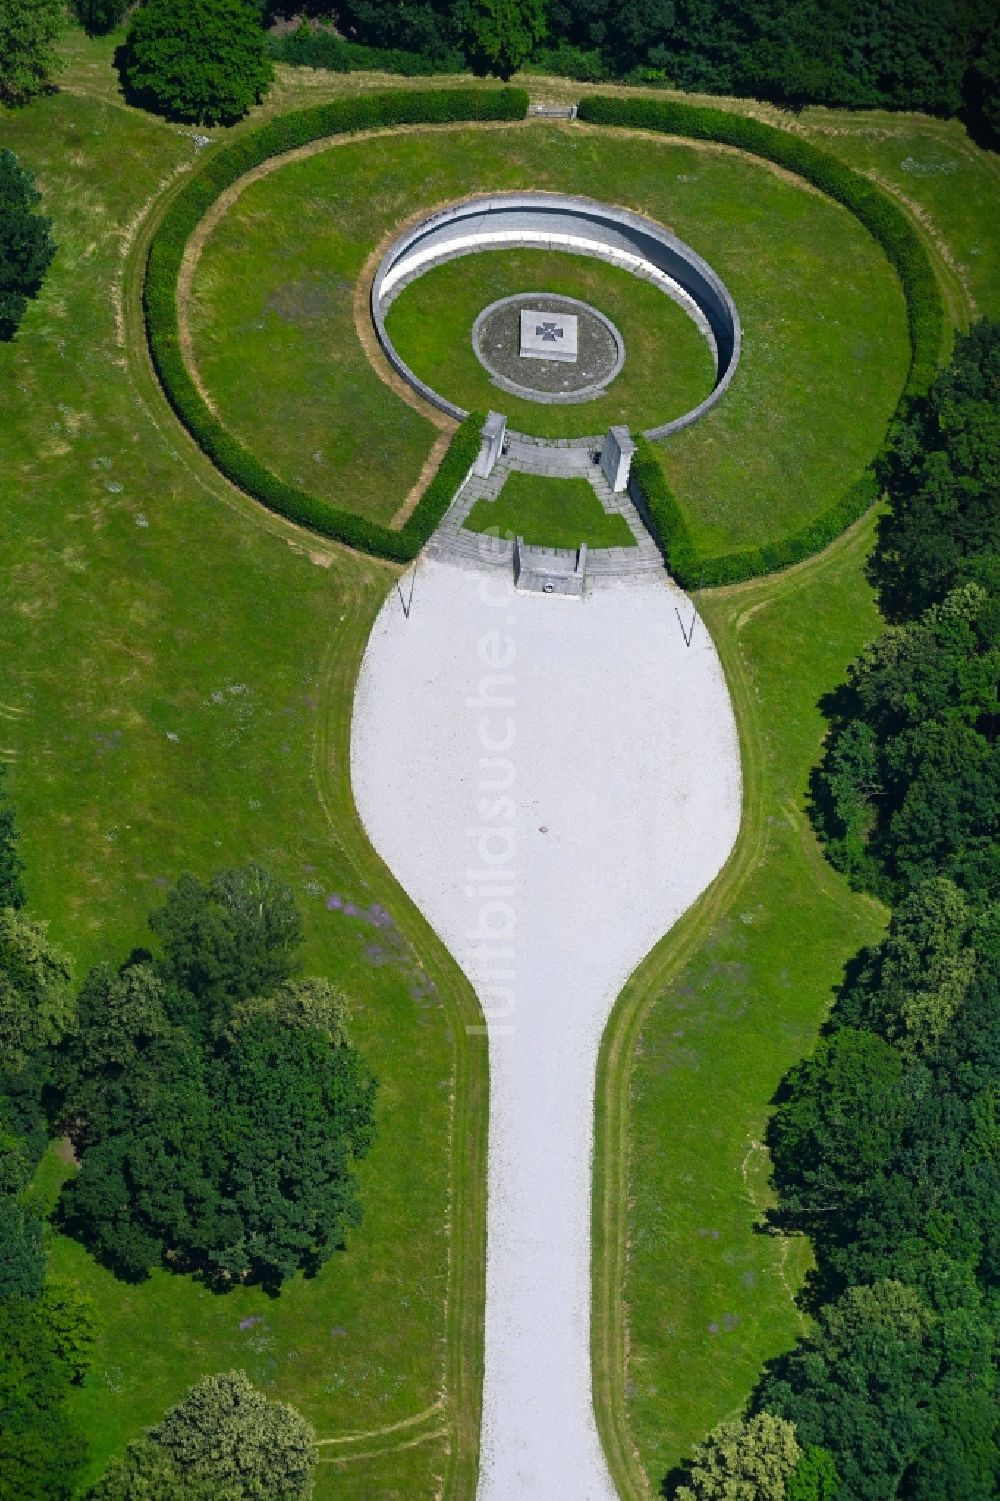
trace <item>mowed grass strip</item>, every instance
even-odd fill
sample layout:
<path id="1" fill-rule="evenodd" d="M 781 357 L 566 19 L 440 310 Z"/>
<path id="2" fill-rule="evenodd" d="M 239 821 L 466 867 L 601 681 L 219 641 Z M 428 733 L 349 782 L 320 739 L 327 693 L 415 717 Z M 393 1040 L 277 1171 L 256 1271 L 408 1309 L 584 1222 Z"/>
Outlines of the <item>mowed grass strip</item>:
<path id="1" fill-rule="evenodd" d="M 115 314 L 123 241 L 173 178 L 196 162 L 196 145 L 175 127 L 81 93 L 61 93 L 5 118 L 4 140 L 38 176 L 60 251 L 16 343 L 0 346 L 4 612 L 0 616 L 2 742 L 22 829 L 32 912 L 76 958 L 78 977 L 97 959 L 120 960 L 149 938 L 145 917 L 180 871 L 209 872 L 256 857 L 293 887 L 306 919 L 305 971 L 328 975 L 351 998 L 351 1032 L 379 1075 L 379 1140 L 360 1172 L 364 1224 L 315 1279 L 296 1278 L 276 1300 L 250 1288 L 223 1297 L 162 1271 L 135 1288 L 119 1283 L 74 1242 L 53 1236 L 51 1262 L 93 1298 L 99 1330 L 92 1371 L 73 1399 L 91 1448 L 87 1480 L 204 1374 L 240 1366 L 268 1393 L 295 1404 L 325 1437 L 392 1426 L 442 1399 L 449 1440 L 412 1447 L 368 1484 L 364 1461 L 323 1468 L 320 1496 L 394 1495 L 381 1477 L 394 1473 L 401 1495 L 428 1498 L 472 1482 L 478 1425 L 477 1354 L 480 1320 L 485 1053 L 466 1038 L 466 1022 L 478 1015 L 469 987 L 371 851 L 352 809 L 347 754 L 354 681 L 371 623 L 394 576 L 387 568 L 305 537 L 230 490 L 196 451 L 169 412 L 146 362 L 139 301 L 143 228 L 128 259 L 121 343 Z M 46 1162 L 43 1191 L 70 1167 L 54 1157 Z M 91 44 L 74 80 L 96 65 Z"/>
<path id="2" fill-rule="evenodd" d="M 386 327 L 402 359 L 435 390 L 466 410 L 502 409 L 511 428 L 534 435 L 559 438 L 597 434 L 618 422 L 642 430 L 670 420 L 693 408 L 712 391 L 715 369 L 710 347 L 688 315 L 661 291 L 616 266 L 564 253 L 514 249 L 464 256 L 432 270 L 405 288 L 391 307 Z M 489 303 L 524 291 L 574 297 L 593 306 L 610 318 L 621 333 L 627 355 L 622 371 L 602 395 L 580 403 L 549 405 L 515 397 L 495 385 L 475 354 L 471 337 L 474 320 Z"/>
<path id="3" fill-rule="evenodd" d="M 880 248 L 846 209 L 759 161 L 732 151 L 580 125 L 534 123 L 478 129 L 418 130 L 339 144 L 251 183 L 207 239 L 193 283 L 190 317 L 196 365 L 223 421 L 282 477 L 350 497 L 369 514 L 389 514 L 403 492 L 393 456 L 416 415 L 407 410 L 380 385 L 356 337 L 348 290 L 372 251 L 410 217 L 476 193 L 522 189 L 569 191 L 621 204 L 662 222 L 703 255 L 727 283 L 744 323 L 741 365 L 723 401 L 695 425 L 663 443 L 664 462 L 701 554 L 713 555 L 780 536 L 826 510 L 863 471 L 880 444 L 906 375 L 908 352 L 903 294 Z M 414 440 L 407 472 L 420 468 Z M 670 362 L 669 340 L 660 352 L 664 370 Z"/>
<path id="4" fill-rule="evenodd" d="M 767 581 L 702 596 L 698 629 L 710 628 L 721 654 L 738 717 L 744 781 L 744 822 L 734 856 L 707 895 L 667 936 L 627 984 L 605 1036 L 599 1073 L 595 1197 L 595 1373 L 599 1422 L 623 1497 L 657 1495 L 664 1477 L 717 1421 L 740 1410 L 765 1361 L 790 1346 L 803 1324 L 792 1300 L 809 1263 L 808 1243 L 763 1233 L 762 1214 L 770 1201 L 768 1156 L 762 1145 L 770 1101 L 786 1069 L 811 1048 L 846 960 L 879 933 L 884 915 L 875 903 L 854 893 L 825 863 L 804 814 L 808 775 L 825 729 L 816 700 L 842 680 L 847 663 L 879 628 L 863 569 L 872 529 L 869 519 L 813 562 Z"/>
<path id="5" fill-rule="evenodd" d="M 521 536 L 526 543 L 557 548 L 574 548 L 583 543 L 594 549 L 635 546 L 637 542 L 624 518 L 605 511 L 591 485 L 583 478 L 564 479 L 514 472 L 507 478 L 496 500 L 481 499 L 476 502 L 464 524 L 468 530 L 510 538 Z"/>

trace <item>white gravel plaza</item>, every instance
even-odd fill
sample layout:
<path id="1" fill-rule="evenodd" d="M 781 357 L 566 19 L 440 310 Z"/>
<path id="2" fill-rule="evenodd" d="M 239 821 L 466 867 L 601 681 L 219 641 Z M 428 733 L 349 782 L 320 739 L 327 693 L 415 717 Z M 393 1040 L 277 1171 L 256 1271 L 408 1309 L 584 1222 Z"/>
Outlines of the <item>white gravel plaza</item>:
<path id="1" fill-rule="evenodd" d="M 630 972 L 720 870 L 737 836 L 742 791 L 735 723 L 718 656 L 700 620 L 686 646 L 694 607 L 662 576 L 595 590 L 578 600 L 523 594 L 498 570 L 479 572 L 425 559 L 418 564 L 409 619 L 394 588 L 372 630 L 355 697 L 351 772 L 357 805 L 373 844 L 473 981 L 489 1025 L 490 1089 L 485 1385 L 479 1501 L 612 1501 L 616 1494 L 599 1443 L 593 1411 L 590 1361 L 591 1183 L 595 1069 L 600 1038 L 615 1000 Z"/>

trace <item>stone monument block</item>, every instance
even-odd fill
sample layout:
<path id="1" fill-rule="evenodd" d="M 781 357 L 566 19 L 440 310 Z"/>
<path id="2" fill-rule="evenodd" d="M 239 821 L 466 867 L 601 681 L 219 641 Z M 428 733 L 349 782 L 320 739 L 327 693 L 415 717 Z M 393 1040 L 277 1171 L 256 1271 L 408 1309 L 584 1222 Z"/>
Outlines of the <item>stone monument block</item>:
<path id="1" fill-rule="evenodd" d="M 520 357 L 525 358 L 576 363 L 578 355 L 578 317 L 569 313 L 523 309 L 520 314 Z"/>
<path id="2" fill-rule="evenodd" d="M 579 598 L 583 596 L 586 581 L 588 548 L 585 542 L 575 549 L 558 549 L 539 546 L 526 546 L 522 537 L 516 536 L 513 554 L 514 581 L 517 589 L 527 592 Z"/>
<path id="3" fill-rule="evenodd" d="M 489 477 L 502 453 L 506 430 L 506 417 L 501 413 L 490 411 L 481 430 L 482 443 L 479 454 L 473 466 L 473 472 L 478 476 L 484 478 Z"/>
<path id="4" fill-rule="evenodd" d="M 627 488 L 635 446 L 628 429 L 623 426 L 614 426 L 608 429 L 600 455 L 600 465 L 606 480 L 614 492 L 622 492 Z"/>

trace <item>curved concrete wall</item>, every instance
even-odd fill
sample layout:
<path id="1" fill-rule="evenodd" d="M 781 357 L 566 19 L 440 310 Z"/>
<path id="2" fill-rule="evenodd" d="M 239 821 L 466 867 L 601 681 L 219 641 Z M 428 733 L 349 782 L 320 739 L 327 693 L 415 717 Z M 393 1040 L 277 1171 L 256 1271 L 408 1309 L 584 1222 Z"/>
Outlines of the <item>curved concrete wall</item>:
<path id="1" fill-rule="evenodd" d="M 436 407 L 461 420 L 468 414 L 423 382 L 399 356 L 385 328 L 385 315 L 403 288 L 432 267 L 463 255 L 500 247 L 541 247 L 565 253 L 590 255 L 619 266 L 659 287 L 694 319 L 711 346 L 716 363 L 716 380 L 712 392 L 701 404 L 669 423 L 646 431 L 646 437 L 658 438 L 689 425 L 711 407 L 728 387 L 740 356 L 741 328 L 736 306 L 722 280 L 696 252 L 653 220 L 585 198 L 544 193 L 506 194 L 474 199 L 438 212 L 405 233 L 392 245 L 379 266 L 371 291 L 371 314 L 381 346 L 396 370 Z"/>

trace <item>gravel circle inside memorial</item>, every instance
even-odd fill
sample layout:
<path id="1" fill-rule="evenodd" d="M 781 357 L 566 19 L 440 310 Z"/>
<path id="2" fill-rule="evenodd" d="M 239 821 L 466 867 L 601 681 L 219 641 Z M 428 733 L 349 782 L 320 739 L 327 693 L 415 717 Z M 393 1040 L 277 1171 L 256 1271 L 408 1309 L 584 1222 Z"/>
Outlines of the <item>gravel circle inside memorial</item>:
<path id="1" fill-rule="evenodd" d="M 625 356 L 624 340 L 611 321 L 602 313 L 575 298 L 531 292 L 506 297 L 484 309 L 473 326 L 472 339 L 476 355 L 490 375 L 541 401 L 547 398 L 582 400 L 601 394 L 622 369 Z M 546 313 L 575 315 L 578 323 L 578 353 L 576 362 L 523 358 L 520 353 L 520 314 L 524 308 Z"/>

